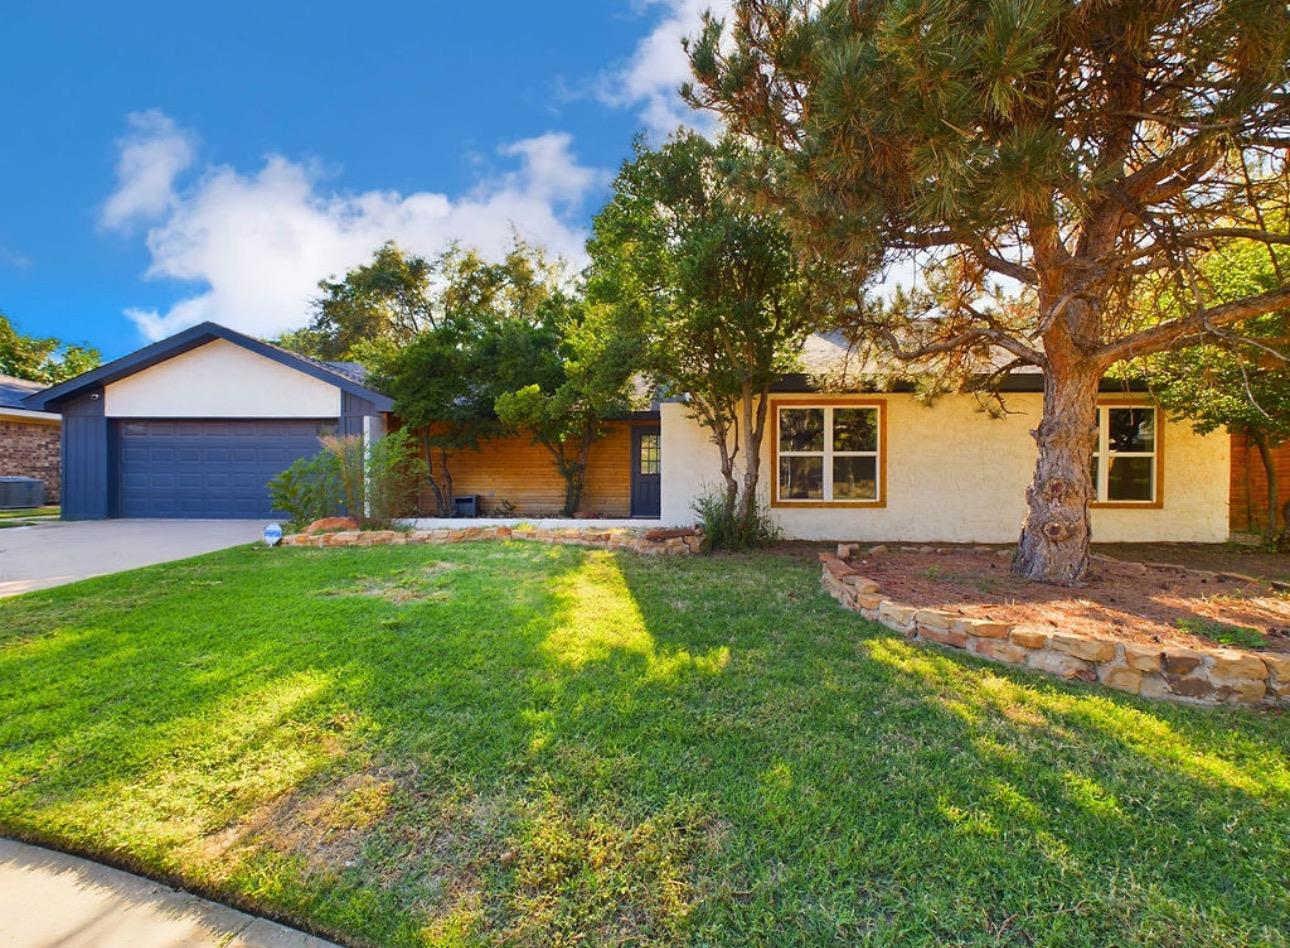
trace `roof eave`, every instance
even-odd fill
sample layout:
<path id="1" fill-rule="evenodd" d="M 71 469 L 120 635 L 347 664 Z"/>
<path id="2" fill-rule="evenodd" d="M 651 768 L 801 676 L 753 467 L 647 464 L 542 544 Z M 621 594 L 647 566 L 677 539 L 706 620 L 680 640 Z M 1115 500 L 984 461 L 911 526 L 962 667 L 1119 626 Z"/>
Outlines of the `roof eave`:
<path id="1" fill-rule="evenodd" d="M 392 411 L 392 399 L 341 374 L 213 322 L 204 322 L 40 392 L 35 393 L 23 399 L 24 405 L 36 410 L 58 410 L 51 407 L 91 387 L 109 384 L 216 339 L 222 339 L 370 401 L 378 412 Z"/>

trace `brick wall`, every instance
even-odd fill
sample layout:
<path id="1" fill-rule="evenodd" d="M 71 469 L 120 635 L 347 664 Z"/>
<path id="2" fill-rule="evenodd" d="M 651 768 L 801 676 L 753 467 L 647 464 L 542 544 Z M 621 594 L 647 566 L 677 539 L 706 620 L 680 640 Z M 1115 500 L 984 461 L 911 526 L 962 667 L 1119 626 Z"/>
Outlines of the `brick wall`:
<path id="1" fill-rule="evenodd" d="M 1257 447 L 1247 444 L 1245 436 L 1233 434 L 1232 438 L 1231 457 L 1231 494 L 1230 523 L 1233 530 L 1261 532 L 1267 521 L 1267 481 L 1264 466 Z M 1278 508 L 1290 498 L 1290 441 L 1272 450 L 1276 467 L 1279 492 Z"/>
<path id="2" fill-rule="evenodd" d="M 40 478 L 45 484 L 45 503 L 59 503 L 60 471 L 60 427 L 56 424 L 24 422 L 9 418 L 0 418 L 0 476 L 23 476 Z"/>

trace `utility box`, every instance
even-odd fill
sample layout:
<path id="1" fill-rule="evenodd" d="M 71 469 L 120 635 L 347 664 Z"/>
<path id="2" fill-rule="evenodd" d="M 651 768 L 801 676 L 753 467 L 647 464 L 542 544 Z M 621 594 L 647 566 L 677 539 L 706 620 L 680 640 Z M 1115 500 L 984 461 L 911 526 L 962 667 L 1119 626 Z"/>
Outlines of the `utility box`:
<path id="1" fill-rule="evenodd" d="M 463 496 L 454 496 L 453 501 L 454 511 L 455 517 L 479 517 L 479 495 L 465 495 Z"/>
<path id="2" fill-rule="evenodd" d="M 44 484 L 40 479 L 20 476 L 0 476 L 0 509 L 21 509 L 42 507 L 44 502 Z"/>

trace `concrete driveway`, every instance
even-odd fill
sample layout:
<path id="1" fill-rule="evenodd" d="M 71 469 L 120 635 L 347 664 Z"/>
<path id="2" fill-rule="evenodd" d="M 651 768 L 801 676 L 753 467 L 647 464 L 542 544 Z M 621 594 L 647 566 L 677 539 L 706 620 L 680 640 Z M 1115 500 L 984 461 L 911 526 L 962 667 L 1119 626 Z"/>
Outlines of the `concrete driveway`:
<path id="1" fill-rule="evenodd" d="M 30 526 L 0 529 L 0 598 L 87 578 L 185 558 L 261 539 L 265 520 L 107 520 L 103 521 L 47 521 Z"/>

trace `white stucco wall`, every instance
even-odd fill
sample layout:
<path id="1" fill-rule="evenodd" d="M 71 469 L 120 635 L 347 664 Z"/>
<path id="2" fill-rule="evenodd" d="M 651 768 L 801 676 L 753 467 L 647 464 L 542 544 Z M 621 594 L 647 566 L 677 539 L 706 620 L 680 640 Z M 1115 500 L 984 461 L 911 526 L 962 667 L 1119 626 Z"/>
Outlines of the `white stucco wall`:
<path id="1" fill-rule="evenodd" d="M 217 339 L 106 386 L 104 394 L 106 414 L 110 417 L 247 418 L 330 418 L 340 414 L 341 392 L 337 387 L 224 340 Z"/>
<path id="2" fill-rule="evenodd" d="M 1010 394 L 1007 403 L 1013 414 L 999 420 L 978 411 L 971 396 L 947 396 L 928 408 L 906 393 L 876 396 L 887 401 L 886 507 L 875 508 L 772 508 L 787 539 L 932 541 L 1002 543 L 1015 541 L 1025 510 L 1024 491 L 1032 476 L 1037 448 L 1029 432 L 1038 424 L 1042 402 L 1041 394 Z M 1162 508 L 1093 509 L 1095 542 L 1166 541 L 1222 542 L 1228 538 L 1229 438 L 1225 431 L 1199 437 L 1186 423 L 1165 423 L 1163 435 L 1164 484 Z M 717 454 L 704 429 L 688 418 L 684 404 L 666 403 L 662 406 L 662 520 L 667 526 L 693 523 L 692 499 L 705 488 L 720 482 Z M 769 439 L 762 452 L 763 502 L 768 501 L 770 480 L 774 477 Z M 812 402 L 812 396 L 776 396 L 785 400 Z"/>

